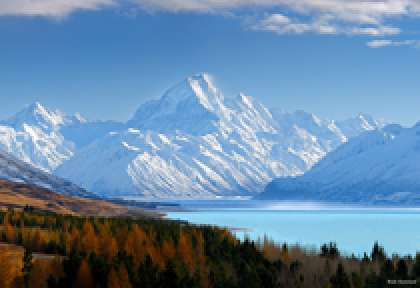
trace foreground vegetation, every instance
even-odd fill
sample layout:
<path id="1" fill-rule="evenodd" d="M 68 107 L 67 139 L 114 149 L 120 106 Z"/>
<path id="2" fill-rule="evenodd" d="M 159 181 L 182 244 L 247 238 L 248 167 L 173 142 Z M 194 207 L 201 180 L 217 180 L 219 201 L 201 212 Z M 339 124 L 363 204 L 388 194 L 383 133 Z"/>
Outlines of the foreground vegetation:
<path id="1" fill-rule="evenodd" d="M 257 242 L 237 240 L 228 230 L 213 227 L 195 226 L 184 223 L 166 220 L 64 216 L 47 212 L 36 212 L 29 208 L 22 210 L 11 209 L 0 212 L 0 235 L 2 243 L 9 243 L 0 245 L 0 287 L 116 287 L 120 288 L 139 287 L 352 287 L 387 287 L 388 280 L 401 280 L 416 279 L 420 277 L 420 255 L 414 259 L 395 256 L 387 258 L 382 248 L 376 244 L 371 253 L 362 259 L 340 255 L 337 247 L 333 244 L 324 245 L 319 251 L 308 251 L 296 246 L 278 246 L 266 239 Z"/>

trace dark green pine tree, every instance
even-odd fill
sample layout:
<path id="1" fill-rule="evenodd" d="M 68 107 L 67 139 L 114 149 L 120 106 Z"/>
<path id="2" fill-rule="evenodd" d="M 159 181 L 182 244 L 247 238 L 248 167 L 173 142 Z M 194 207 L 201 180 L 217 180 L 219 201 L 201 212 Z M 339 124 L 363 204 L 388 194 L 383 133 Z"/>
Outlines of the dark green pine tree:
<path id="1" fill-rule="evenodd" d="M 414 274 L 412 276 L 415 278 L 420 278 L 420 253 L 417 253 L 416 256 L 414 265 L 412 273 Z"/>
<path id="2" fill-rule="evenodd" d="M 178 287 L 182 287 L 180 284 L 180 280 L 176 270 L 175 265 L 172 261 L 169 261 L 166 265 L 166 266 L 163 272 L 161 273 L 160 278 L 160 287 L 165 288 Z"/>
<path id="3" fill-rule="evenodd" d="M 393 264 L 391 260 L 387 259 L 383 264 L 381 268 L 381 275 L 386 279 L 394 279 L 392 278 L 394 274 L 394 269 Z"/>
<path id="4" fill-rule="evenodd" d="M 144 260 L 142 264 L 139 266 L 138 273 L 138 286 L 141 287 L 158 287 L 160 283 L 159 282 L 159 270 L 153 263 L 151 257 L 147 255 Z"/>
<path id="5" fill-rule="evenodd" d="M 386 256 L 384 248 L 379 245 L 378 242 L 375 242 L 371 253 L 371 259 L 374 261 L 384 261 L 386 258 Z"/>
<path id="6" fill-rule="evenodd" d="M 407 279 L 408 277 L 408 269 L 406 261 L 404 259 L 400 259 L 397 264 L 396 274 L 399 279 Z"/>
<path id="7" fill-rule="evenodd" d="M 333 288 L 349 288 L 351 287 L 350 282 L 348 276 L 344 270 L 343 264 L 339 263 L 337 269 L 336 273 L 335 275 L 331 277 L 330 282 Z"/>

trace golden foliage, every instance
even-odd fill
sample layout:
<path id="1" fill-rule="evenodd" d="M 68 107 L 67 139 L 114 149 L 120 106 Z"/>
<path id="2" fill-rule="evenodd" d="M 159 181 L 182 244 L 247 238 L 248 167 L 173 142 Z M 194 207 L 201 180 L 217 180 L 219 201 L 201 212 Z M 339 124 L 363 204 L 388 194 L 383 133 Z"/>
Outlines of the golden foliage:
<path id="1" fill-rule="evenodd" d="M 76 287 L 85 288 L 91 288 L 95 287 L 94 285 L 94 281 L 89 265 L 85 259 L 83 259 L 80 265 L 80 267 L 77 276 L 76 283 Z"/>
<path id="2" fill-rule="evenodd" d="M 178 247 L 177 251 L 180 258 L 191 272 L 194 270 L 194 263 L 193 259 L 191 241 L 189 237 L 185 232 L 181 231 L 179 241 L 178 243 Z"/>
<path id="3" fill-rule="evenodd" d="M 22 268 L 22 261 L 23 251 L 21 248 L 11 245 L 0 245 L 0 287 L 8 288 L 9 287 L 13 287 L 18 278 L 22 276 L 21 270 Z"/>

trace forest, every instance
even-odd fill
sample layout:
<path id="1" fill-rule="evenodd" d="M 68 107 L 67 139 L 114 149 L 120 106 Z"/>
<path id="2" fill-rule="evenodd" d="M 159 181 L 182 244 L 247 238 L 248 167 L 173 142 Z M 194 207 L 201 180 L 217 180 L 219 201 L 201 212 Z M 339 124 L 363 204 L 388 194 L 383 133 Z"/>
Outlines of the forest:
<path id="1" fill-rule="evenodd" d="M 378 243 L 374 244 L 371 252 L 359 258 L 352 255 L 342 255 L 334 243 L 328 243 L 315 250 L 295 245 L 277 244 L 266 238 L 256 241 L 237 239 L 229 230 L 216 227 L 193 225 L 183 222 L 160 219 L 138 219 L 126 217 L 87 217 L 63 215 L 27 208 L 23 209 L 9 209 L 0 211 L 0 287 L 69 287 L 99 287 L 120 288 L 143 287 L 221 287 L 332 287 L 395 287 L 420 286 L 420 267 L 420 253 L 415 257 L 388 256 Z"/>

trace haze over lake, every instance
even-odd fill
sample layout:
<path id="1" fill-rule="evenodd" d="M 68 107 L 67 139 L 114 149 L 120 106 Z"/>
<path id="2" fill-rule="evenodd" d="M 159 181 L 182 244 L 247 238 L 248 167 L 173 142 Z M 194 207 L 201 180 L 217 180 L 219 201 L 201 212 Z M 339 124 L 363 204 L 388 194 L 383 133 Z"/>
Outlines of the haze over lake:
<path id="1" fill-rule="evenodd" d="M 310 248 L 317 248 L 321 245 L 331 241 L 337 243 L 339 249 L 350 256 L 353 252 L 356 256 L 362 256 L 364 252 L 370 253 L 375 241 L 384 246 L 386 251 L 390 255 L 394 253 L 415 255 L 418 250 L 418 243 L 420 243 L 420 230 L 416 228 L 420 220 L 420 209 L 412 208 L 382 208 L 330 205 L 325 204 L 280 202 L 250 201 L 177 201 L 185 211 L 178 211 L 168 212 L 168 218 L 185 220 L 197 224 L 208 224 L 240 229 L 233 230 L 241 239 L 247 236 L 255 240 L 266 235 L 277 243 L 300 244 Z"/>

